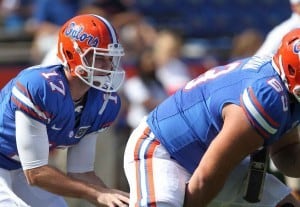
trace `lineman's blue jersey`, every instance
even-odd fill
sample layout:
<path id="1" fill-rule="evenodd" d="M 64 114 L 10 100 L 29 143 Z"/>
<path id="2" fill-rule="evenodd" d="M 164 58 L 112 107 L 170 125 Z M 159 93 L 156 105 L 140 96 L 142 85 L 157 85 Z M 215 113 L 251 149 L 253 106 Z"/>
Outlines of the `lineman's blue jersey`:
<path id="1" fill-rule="evenodd" d="M 77 144 L 85 135 L 90 133 L 100 131 L 110 126 L 115 119 L 120 109 L 120 97 L 115 93 L 107 94 L 91 87 L 87 94 L 85 106 L 75 107 L 63 69 L 63 65 L 55 65 L 47 67 L 38 66 L 26 69 L 20 72 L 18 76 L 10 81 L 0 92 L 0 167 L 7 169 L 15 169 L 21 167 L 18 157 L 18 153 L 16 145 L 15 128 L 15 112 L 19 110 L 35 120 L 46 125 L 49 144 L 49 150 L 56 148 L 70 146 Z M 80 119 L 75 119 L 79 114 L 81 114 Z"/>
<path id="2" fill-rule="evenodd" d="M 273 67 L 270 58 L 266 59 L 256 57 L 249 59 L 240 60 L 224 66 L 214 68 L 210 70 L 191 81 L 183 88 L 170 97 L 153 110 L 148 117 L 147 121 L 151 129 L 171 155 L 176 160 L 190 172 L 194 171 L 209 145 L 221 129 L 223 124 L 222 113 L 222 109 L 226 104 L 231 103 L 241 106 L 246 114 L 250 123 L 264 139 L 265 146 L 269 145 L 277 140 L 287 131 L 298 124 L 300 117 L 300 105 L 293 103 L 294 100 L 288 92 L 284 84 Z"/>

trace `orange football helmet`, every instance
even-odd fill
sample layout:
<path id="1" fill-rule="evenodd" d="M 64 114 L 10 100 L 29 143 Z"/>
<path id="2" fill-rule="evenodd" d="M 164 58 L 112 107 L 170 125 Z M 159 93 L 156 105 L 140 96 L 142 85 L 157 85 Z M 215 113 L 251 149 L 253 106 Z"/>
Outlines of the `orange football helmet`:
<path id="1" fill-rule="evenodd" d="M 295 29 L 289 32 L 283 37 L 280 45 L 277 51 L 273 57 L 273 62 L 274 60 L 275 65 L 279 70 L 280 75 L 282 79 L 285 83 L 290 93 L 292 93 L 300 103 L 300 27 L 299 29 Z"/>
<path id="2" fill-rule="evenodd" d="M 113 26 L 104 18 L 100 16 L 89 14 L 83 14 L 75 17 L 66 22 L 59 31 L 58 44 L 58 51 L 57 56 L 68 70 L 72 76 L 76 76 L 90 86 L 105 92 L 115 92 L 120 88 L 125 76 L 124 70 L 120 68 L 120 60 L 123 55 L 124 57 L 124 51 L 122 45 L 119 43 L 117 34 Z"/>

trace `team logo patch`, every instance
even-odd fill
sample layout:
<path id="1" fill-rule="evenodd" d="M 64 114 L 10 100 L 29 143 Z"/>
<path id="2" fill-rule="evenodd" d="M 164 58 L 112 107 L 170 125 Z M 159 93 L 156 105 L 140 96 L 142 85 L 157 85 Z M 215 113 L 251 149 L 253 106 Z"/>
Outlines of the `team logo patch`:
<path id="1" fill-rule="evenodd" d="M 80 138 L 84 136 L 90 127 L 91 126 L 82 126 L 84 127 L 80 127 L 77 131 L 74 138 Z"/>
<path id="2" fill-rule="evenodd" d="M 86 41 L 89 46 L 93 47 L 97 47 L 99 43 L 99 38 L 85 32 L 84 31 L 84 27 L 77 25 L 73 22 L 69 24 L 65 31 L 65 34 L 66 36 L 71 38 L 72 39 L 83 42 Z"/>

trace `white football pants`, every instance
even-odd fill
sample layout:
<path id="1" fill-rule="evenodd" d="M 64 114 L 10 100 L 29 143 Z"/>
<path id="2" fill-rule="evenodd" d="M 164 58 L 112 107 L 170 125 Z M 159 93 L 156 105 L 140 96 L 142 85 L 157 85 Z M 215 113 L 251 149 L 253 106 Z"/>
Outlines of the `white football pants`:
<path id="1" fill-rule="evenodd" d="M 140 125 L 134 130 L 129 139 L 125 150 L 124 159 L 124 167 L 126 176 L 130 186 L 130 207 L 149 207 L 151 203 L 155 203 L 157 207 L 181 207 L 183 206 L 186 183 L 190 180 L 191 175 L 173 159 L 171 159 L 169 154 L 150 131 L 144 118 Z M 282 183 L 275 177 L 269 174 L 266 175 L 262 198 L 259 203 L 249 203 L 243 199 L 249 160 L 248 158 L 238 165 L 230 175 L 224 187 L 215 199 L 211 203 L 208 207 L 273 207 L 290 193 L 290 189 Z"/>
<path id="2" fill-rule="evenodd" d="M 59 207 L 67 207 L 67 204 L 63 198 L 57 195 L 53 194 L 49 192 L 33 186 L 28 185 L 24 174 L 22 169 L 14 170 L 10 171 L 0 168 L 0 207 Z"/>

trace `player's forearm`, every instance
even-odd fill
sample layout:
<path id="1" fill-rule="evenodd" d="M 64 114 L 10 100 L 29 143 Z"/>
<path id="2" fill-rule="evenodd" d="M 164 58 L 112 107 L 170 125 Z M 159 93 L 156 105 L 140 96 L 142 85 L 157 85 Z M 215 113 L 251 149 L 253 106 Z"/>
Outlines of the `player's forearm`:
<path id="1" fill-rule="evenodd" d="M 203 176 L 203 173 L 197 176 L 194 172 L 194 174 L 191 178 L 186 188 L 184 207 L 204 207 L 208 205 L 211 200 L 216 196 L 221 189 L 225 180 L 225 178 L 219 177 L 215 177 L 211 174 L 213 176 Z"/>
<path id="2" fill-rule="evenodd" d="M 92 184 L 93 185 L 99 188 L 107 188 L 107 187 L 103 181 L 96 175 L 94 171 L 90 171 L 92 172 L 80 173 L 68 173 L 68 176 L 72 177 L 72 178 L 80 180 L 86 183 Z"/>
<path id="3" fill-rule="evenodd" d="M 29 184 L 39 187 L 53 193 L 63 196 L 79 198 L 85 199 L 93 203 L 97 203 L 97 199 L 99 192 L 95 188 L 90 185 L 83 182 L 84 181 L 77 180 L 65 175 L 65 174 L 54 168 L 49 166 L 44 166 L 37 168 L 25 171 L 26 176 Z"/>

